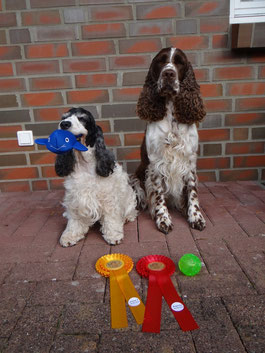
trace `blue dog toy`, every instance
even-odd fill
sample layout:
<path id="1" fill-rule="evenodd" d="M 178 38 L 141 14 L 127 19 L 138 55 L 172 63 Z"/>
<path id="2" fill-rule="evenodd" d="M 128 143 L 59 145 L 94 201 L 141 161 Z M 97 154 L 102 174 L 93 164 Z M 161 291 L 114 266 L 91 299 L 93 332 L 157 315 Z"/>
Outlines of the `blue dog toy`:
<path id="1" fill-rule="evenodd" d="M 78 141 L 76 136 L 70 132 L 65 130 L 55 130 L 48 138 L 36 139 L 35 142 L 40 145 L 46 145 L 46 148 L 52 152 L 58 154 L 62 154 L 73 149 L 75 149 L 81 151 L 87 151 L 88 149 Z"/>

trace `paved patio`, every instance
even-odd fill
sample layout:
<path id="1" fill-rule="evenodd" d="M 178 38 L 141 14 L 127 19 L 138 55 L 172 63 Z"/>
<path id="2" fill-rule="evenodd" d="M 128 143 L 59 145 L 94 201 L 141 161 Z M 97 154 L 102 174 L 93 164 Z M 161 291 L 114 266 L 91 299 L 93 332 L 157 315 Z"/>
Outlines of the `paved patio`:
<path id="1" fill-rule="evenodd" d="M 253 182 L 231 182 L 226 183 L 205 183 L 200 185 L 199 191 L 201 204 L 207 221 L 207 228 L 202 232 L 191 230 L 184 219 L 176 212 L 172 212 L 175 227 L 168 237 L 157 231 L 147 212 L 140 214 L 137 221 L 127 224 L 125 228 L 126 235 L 122 245 L 110 246 L 103 241 L 97 228 L 90 230 L 85 240 L 70 248 L 63 248 L 57 243 L 65 224 L 60 203 L 64 191 L 24 193 L 0 193 L 0 229 L 0 353 L 52 353 L 56 352 L 75 353 L 93 352 L 106 353 L 112 352 L 159 353 L 263 353 L 265 345 L 265 299 L 265 189 Z M 160 334 L 143 333 L 128 311 L 129 326 L 125 329 L 114 330 L 110 327 L 109 282 L 94 271 L 95 262 L 101 255 L 117 252 L 127 254 L 136 262 L 143 256 L 151 254 L 160 254 L 168 256 L 176 263 L 184 253 L 195 253 L 203 260 L 202 272 L 193 278 L 186 277 L 177 270 L 171 279 L 199 325 L 200 329 L 190 332 L 182 332 L 167 306 L 163 304 Z M 145 302 L 147 288 L 147 279 L 141 279 L 134 268 L 129 276 Z"/>

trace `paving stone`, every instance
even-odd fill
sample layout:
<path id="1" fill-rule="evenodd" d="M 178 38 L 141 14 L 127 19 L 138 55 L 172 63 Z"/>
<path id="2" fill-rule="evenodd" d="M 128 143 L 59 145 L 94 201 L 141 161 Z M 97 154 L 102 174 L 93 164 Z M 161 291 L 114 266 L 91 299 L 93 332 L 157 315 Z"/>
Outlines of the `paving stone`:
<path id="1" fill-rule="evenodd" d="M 197 275 L 193 277 L 186 277 L 183 275 L 178 276 L 178 281 L 180 284 L 180 289 L 183 297 L 186 296 L 189 298 L 204 297 L 218 297 L 228 295 L 249 295 L 255 293 L 255 291 L 252 285 L 248 280 L 246 276 L 242 273 L 225 273 L 227 274 L 205 275 Z"/>
<path id="2" fill-rule="evenodd" d="M 7 344 L 8 340 L 4 338 L 0 338 L 0 352 L 2 353 L 3 352 L 5 347 L 6 347 L 8 343 Z"/>
<path id="3" fill-rule="evenodd" d="M 224 353 L 231 352 L 244 353 L 246 352 L 242 344 L 239 336 L 224 306 L 219 298 L 207 298 L 199 300 L 189 301 L 188 304 L 189 309 L 199 325 L 199 329 L 191 332 L 196 349 L 196 352 L 201 353 L 209 352 L 214 353 Z"/>
<path id="4" fill-rule="evenodd" d="M 20 309 L 22 310 L 24 308 L 36 285 L 35 283 L 28 283 L 20 282 L 18 283 L 13 283 L 3 284 L 0 288 L 0 309 Z"/>
<path id="5" fill-rule="evenodd" d="M 50 259 L 51 262 L 68 261 L 72 261 L 77 262 L 81 252 L 84 242 L 84 240 L 80 240 L 75 246 L 67 247 L 66 248 L 61 246 L 59 243 L 56 244 L 51 255 L 49 259 Z"/>
<path id="6" fill-rule="evenodd" d="M 22 310 L 23 309 L 0 309 L 0 337 L 9 337 L 13 330 L 17 322 L 19 317 L 21 316 Z"/>
<path id="7" fill-rule="evenodd" d="M 235 326 L 239 333 L 247 352 L 260 353 L 264 353 L 265 322 L 264 312 L 265 310 L 265 299 L 264 295 L 260 296 L 244 296 L 235 296 L 223 299 L 231 316 L 231 318 Z"/>
<path id="8" fill-rule="evenodd" d="M 13 266 L 13 264 L 3 263 L 4 264 L 0 264 L 0 284 L 4 282 L 5 277 L 9 274 Z"/>
<path id="9" fill-rule="evenodd" d="M 87 333 L 100 334 L 103 332 L 111 330 L 110 325 L 110 306 L 107 304 L 70 304 L 65 306 L 66 307 L 61 320 L 59 332 L 65 334 L 80 334 Z"/>
<path id="10" fill-rule="evenodd" d="M 36 287 L 28 302 L 28 305 L 43 305 L 41 306 L 50 305 L 62 305 L 70 303 L 88 303 L 103 302 L 106 283 L 106 279 L 102 277 L 103 278 L 85 280 L 71 281 L 48 281 L 38 282 Z"/>
<path id="11" fill-rule="evenodd" d="M 26 281 L 39 281 L 56 279 L 59 280 L 71 280 L 74 274 L 75 269 L 76 265 L 73 261 L 65 261 L 64 262 L 42 263 L 25 263 L 15 266 L 10 275 L 5 282 L 9 283 L 11 282 Z"/>
<path id="12" fill-rule="evenodd" d="M 44 353 L 48 353 L 53 340 L 53 338 L 57 329 L 58 321 L 63 307 L 57 306 L 54 307 L 50 306 L 45 307 L 31 307 L 25 309 L 22 316 L 18 322 L 15 329 L 12 334 L 11 338 L 10 338 L 8 347 L 5 352 L 10 353 L 18 352 L 19 353 L 34 353 L 39 352 Z"/>
<path id="13" fill-rule="evenodd" d="M 166 332 L 162 332 L 159 334 L 146 333 L 138 332 L 128 332 L 112 334 L 110 333 L 104 333 L 101 338 L 99 346 L 99 353 L 108 353 L 112 351 L 116 353 L 122 353 L 126 352 L 137 353 L 155 353 L 159 352 L 164 353 L 170 352 L 179 353 L 196 353 L 190 334 L 179 331 L 168 331 Z"/>
<path id="14" fill-rule="evenodd" d="M 96 353 L 98 352 L 97 347 L 99 340 L 99 335 L 88 334 L 86 335 L 60 335 L 56 337 L 51 349 L 50 353 L 66 352 L 69 353 Z"/>

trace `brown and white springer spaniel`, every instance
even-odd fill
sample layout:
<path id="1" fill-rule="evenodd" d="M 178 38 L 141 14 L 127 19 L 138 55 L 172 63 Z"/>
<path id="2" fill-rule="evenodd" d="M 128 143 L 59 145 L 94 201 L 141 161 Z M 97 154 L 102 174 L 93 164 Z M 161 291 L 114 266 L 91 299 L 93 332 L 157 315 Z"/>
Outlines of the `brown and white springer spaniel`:
<path id="1" fill-rule="evenodd" d="M 138 195 L 138 203 L 142 209 L 147 201 L 151 215 L 155 220 L 158 229 L 165 234 L 172 230 L 173 226 L 167 205 L 175 207 L 185 215 L 191 227 L 200 230 L 205 229 L 205 221 L 201 212 L 197 192 L 197 181 L 196 166 L 198 143 L 197 125 L 205 116 L 205 112 L 198 84 L 197 84 L 192 67 L 185 54 L 180 49 L 172 48 L 164 48 L 153 59 L 137 104 L 137 112 L 140 118 L 147 121 L 145 135 L 141 148 L 141 162 L 132 180 Z"/>

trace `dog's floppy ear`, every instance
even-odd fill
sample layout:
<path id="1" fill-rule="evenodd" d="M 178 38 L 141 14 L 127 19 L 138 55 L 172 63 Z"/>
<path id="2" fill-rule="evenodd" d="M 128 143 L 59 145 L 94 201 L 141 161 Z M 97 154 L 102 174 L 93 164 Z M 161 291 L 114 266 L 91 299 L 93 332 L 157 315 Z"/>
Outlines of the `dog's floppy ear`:
<path id="1" fill-rule="evenodd" d="M 84 110 L 87 116 L 85 127 L 88 132 L 87 133 L 85 142 L 86 144 L 86 146 L 94 147 L 96 139 L 97 128 L 94 117 L 93 116 L 89 111 L 82 109 Z"/>
<path id="2" fill-rule="evenodd" d="M 63 177 L 67 176 L 73 172 L 74 170 L 75 161 L 75 157 L 72 149 L 69 151 L 62 154 L 57 155 L 55 163 L 55 170 L 57 175 L 61 177 Z"/>
<path id="3" fill-rule="evenodd" d="M 115 164 L 115 159 L 113 154 L 111 151 L 107 150 L 104 140 L 102 129 L 98 126 L 96 124 L 96 132 L 94 138 L 95 151 L 96 165 L 96 173 L 101 176 L 104 177 L 108 177 L 113 171 Z"/>

